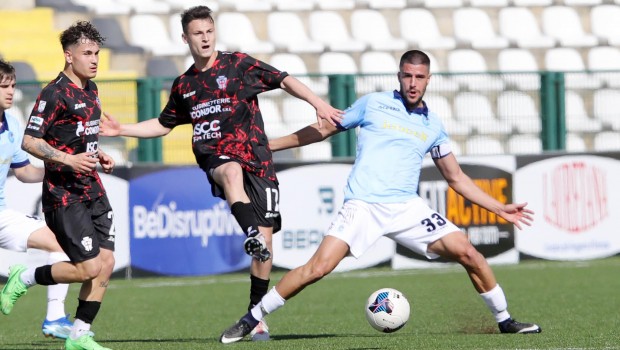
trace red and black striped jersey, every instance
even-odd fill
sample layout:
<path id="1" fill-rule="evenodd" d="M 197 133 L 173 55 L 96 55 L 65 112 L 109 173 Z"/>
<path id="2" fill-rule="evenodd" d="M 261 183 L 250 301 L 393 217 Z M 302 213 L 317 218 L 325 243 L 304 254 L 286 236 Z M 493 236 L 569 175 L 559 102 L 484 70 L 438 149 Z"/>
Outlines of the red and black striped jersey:
<path id="1" fill-rule="evenodd" d="M 174 81 L 168 103 L 159 117 L 160 124 L 168 128 L 173 128 L 178 125 L 191 123 L 193 127 L 192 146 L 194 154 L 199 165 L 212 156 L 225 156 L 239 161 L 244 169 L 260 177 L 266 177 L 276 181 L 276 176 L 260 110 L 257 95 L 262 92 L 279 88 L 282 81 L 288 74 L 277 69 L 244 53 L 218 51 L 216 60 L 211 68 L 204 72 L 198 71 L 194 65 Z"/>
<path id="2" fill-rule="evenodd" d="M 73 83 L 62 71 L 58 77 L 50 82 L 40 93 L 33 108 L 25 131 L 26 135 L 42 139 L 57 150 L 71 154 L 77 154 L 85 152 L 98 152 L 98 141 L 99 125 L 101 114 L 101 105 L 96 84 L 89 80 L 86 88 L 82 89 Z M 88 174 L 81 174 L 66 166 L 50 162 L 45 162 L 45 176 L 43 182 L 43 211 L 46 212 L 72 203 L 92 200 L 106 193 L 96 169 Z"/>

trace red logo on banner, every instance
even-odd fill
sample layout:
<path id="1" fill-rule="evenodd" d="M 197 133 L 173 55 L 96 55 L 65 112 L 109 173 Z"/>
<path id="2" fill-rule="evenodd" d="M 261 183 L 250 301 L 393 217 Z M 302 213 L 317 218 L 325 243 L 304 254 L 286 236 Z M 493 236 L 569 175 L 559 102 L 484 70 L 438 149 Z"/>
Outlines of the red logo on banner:
<path id="1" fill-rule="evenodd" d="M 606 174 L 602 169 L 589 165 L 582 161 L 576 161 L 559 165 L 549 173 L 543 174 L 543 185 L 544 217 L 547 222 L 561 229 L 574 233 L 581 233 L 595 226 L 609 215 L 606 179 Z"/>

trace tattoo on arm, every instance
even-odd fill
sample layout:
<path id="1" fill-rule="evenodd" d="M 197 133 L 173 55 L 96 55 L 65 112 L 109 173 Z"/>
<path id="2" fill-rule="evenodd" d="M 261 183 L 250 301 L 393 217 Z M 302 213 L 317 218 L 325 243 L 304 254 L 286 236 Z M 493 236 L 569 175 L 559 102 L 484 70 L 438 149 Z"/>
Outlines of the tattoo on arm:
<path id="1" fill-rule="evenodd" d="M 100 283 L 100 287 L 103 288 L 107 288 L 109 285 L 109 280 L 107 281 L 103 281 Z"/>
<path id="2" fill-rule="evenodd" d="M 43 160 L 62 164 L 67 155 L 67 154 L 56 149 L 51 146 L 43 140 L 27 140 L 23 145 L 24 150 L 29 153 L 38 158 Z"/>

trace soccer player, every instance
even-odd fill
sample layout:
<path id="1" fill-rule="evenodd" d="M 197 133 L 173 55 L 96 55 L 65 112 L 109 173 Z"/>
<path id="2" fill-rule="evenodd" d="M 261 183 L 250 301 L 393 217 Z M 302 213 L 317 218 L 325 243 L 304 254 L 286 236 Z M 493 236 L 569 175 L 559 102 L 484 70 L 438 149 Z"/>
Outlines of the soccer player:
<path id="1" fill-rule="evenodd" d="M 12 107 L 16 83 L 15 69 L 10 63 L 0 59 L 0 247 L 11 251 L 24 252 L 28 249 L 39 249 L 49 252 L 47 263 L 52 264 L 56 262 L 69 260 L 56 240 L 54 235 L 41 219 L 23 214 L 11 209 L 7 208 L 5 201 L 5 186 L 9 169 L 13 169 L 16 178 L 25 183 L 42 182 L 45 170 L 33 166 L 29 161 L 28 154 L 21 149 L 22 133 L 18 120 L 5 111 Z M 46 317 L 42 324 L 42 331 L 45 336 L 50 337 L 65 339 L 71 330 L 72 324 L 65 312 L 64 303 L 68 289 L 68 284 L 49 285 L 47 292 L 47 312 Z"/>
<path id="2" fill-rule="evenodd" d="M 113 171 L 114 161 L 97 146 L 101 107 L 96 84 L 91 80 L 96 76 L 101 43 L 105 40 L 90 22 L 80 21 L 63 31 L 60 36 L 65 62 L 63 71 L 42 90 L 37 99 L 27 125 L 22 145 L 23 150 L 45 161 L 45 176 L 43 182 L 43 210 L 48 227 L 52 230 L 65 253 L 69 256 L 71 262 L 63 262 L 32 268 L 19 265 L 11 267 L 8 280 L 0 295 L 2 310 L 6 313 L 10 312 L 18 298 L 26 293 L 27 288 L 35 284 L 46 285 L 80 282 L 81 286 L 73 327 L 65 342 L 65 350 L 107 350 L 94 341 L 90 328 L 100 308 L 114 265 L 114 238 L 113 212 L 96 168 L 98 162 L 106 173 Z"/>
<path id="3" fill-rule="evenodd" d="M 400 61 L 398 76 L 400 91 L 371 93 L 362 97 L 346 110 L 342 123 L 336 127 L 329 125 L 322 128 L 315 124 L 283 137 L 270 141 L 270 147 L 274 151 L 301 146 L 320 141 L 343 130 L 359 127 L 357 155 L 345 189 L 345 201 L 316 252 L 306 264 L 287 273 L 265 297 L 235 324 L 223 332 L 220 339 L 221 343 L 232 343 L 240 340 L 268 314 L 282 307 L 286 301 L 328 274 L 348 255 L 359 257 L 382 235 L 430 259 L 442 257 L 458 262 L 464 267 L 474 286 L 494 316 L 502 333 L 537 333 L 542 330 L 536 324 L 516 322 L 508 313 L 506 298 L 485 258 L 480 254 L 457 227 L 428 206 L 417 192 L 423 157 L 429 152 L 439 170 L 452 188 L 469 200 L 495 213 L 521 229 L 521 224 L 530 225 L 533 212 L 526 208 L 526 204 L 503 204 L 482 191 L 461 169 L 450 149 L 450 141 L 437 115 L 430 111 L 422 99 L 431 76 L 429 57 L 421 51 L 413 50 L 403 54 Z"/>
<path id="4" fill-rule="evenodd" d="M 340 120 L 341 111 L 332 107 L 317 96 L 298 80 L 244 53 L 216 51 L 216 29 L 211 10 L 205 6 L 197 6 L 182 12 L 181 19 L 184 40 L 188 45 L 195 63 L 184 73 L 175 79 L 168 102 L 159 117 L 135 124 L 121 125 L 107 113 L 100 130 L 102 136 L 125 136 L 148 138 L 166 135 L 176 126 L 184 124 L 193 124 L 192 148 L 198 165 L 206 173 L 213 195 L 226 200 L 233 215 L 248 238 L 244 242 L 245 251 L 253 257 L 251 268 L 250 308 L 267 293 L 271 268 L 272 234 L 279 230 L 281 221 L 278 205 L 279 199 L 278 184 L 259 106 L 257 95 L 262 92 L 280 88 L 291 94 L 308 102 L 316 109 L 319 125 L 322 120 Z M 253 340 L 268 340 L 269 335 L 266 323 L 260 322 L 253 335 Z"/>

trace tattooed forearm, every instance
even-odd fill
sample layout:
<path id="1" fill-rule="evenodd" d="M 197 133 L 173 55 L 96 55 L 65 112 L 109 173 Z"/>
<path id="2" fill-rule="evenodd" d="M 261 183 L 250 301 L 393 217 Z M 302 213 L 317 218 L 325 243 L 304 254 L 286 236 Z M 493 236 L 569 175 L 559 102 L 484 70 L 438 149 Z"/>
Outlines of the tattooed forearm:
<path id="1" fill-rule="evenodd" d="M 30 136 L 25 136 L 22 145 L 22 149 L 32 155 L 42 160 L 57 163 L 63 164 L 67 154 L 56 149 L 51 146 L 45 141 L 41 139 L 37 139 Z"/>
<path id="2" fill-rule="evenodd" d="M 43 159 L 50 160 L 58 160 L 61 158 L 61 154 L 65 154 L 58 151 L 50 146 L 46 143 L 39 143 L 37 149 L 38 147 L 39 153 Z"/>
<path id="3" fill-rule="evenodd" d="M 109 285 L 109 281 L 103 281 L 100 283 L 100 287 L 103 288 L 107 288 Z"/>

